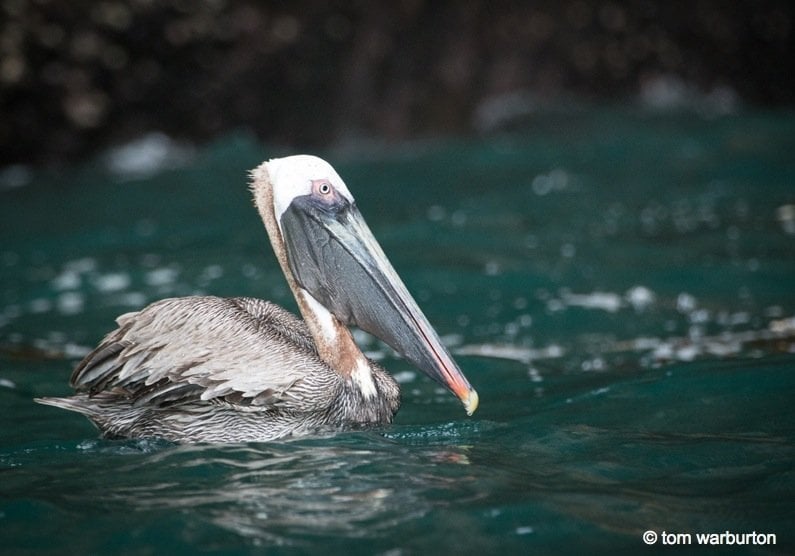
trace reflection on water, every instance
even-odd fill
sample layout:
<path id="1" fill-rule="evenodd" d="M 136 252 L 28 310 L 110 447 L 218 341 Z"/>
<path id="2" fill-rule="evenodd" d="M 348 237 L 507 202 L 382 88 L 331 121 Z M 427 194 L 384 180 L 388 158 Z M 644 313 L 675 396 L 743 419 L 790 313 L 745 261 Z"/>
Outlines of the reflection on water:
<path id="1" fill-rule="evenodd" d="M 711 531 L 718 527 L 738 531 L 760 529 L 758 515 L 766 515 L 769 530 L 782 534 L 786 516 L 791 516 L 792 447 L 785 424 L 779 431 L 753 432 L 728 422 L 721 423 L 702 412 L 702 418 L 715 424 L 691 423 L 692 432 L 674 421 L 659 421 L 661 411 L 671 411 L 671 398 L 661 390 L 669 379 L 662 374 L 659 382 L 629 381 L 590 395 L 556 400 L 506 424 L 483 420 L 416 426 L 397 425 L 384 430 L 268 444 L 216 446 L 177 446 L 157 441 L 82 441 L 76 447 L 35 446 L 2 456 L 5 496 L 50 504 L 85 525 L 106 519 L 116 523 L 166 523 L 190 543 L 212 539 L 217 549 L 247 546 L 310 548 L 331 540 L 367 540 L 369 548 L 420 550 L 452 535 L 457 538 L 451 545 L 464 552 L 502 547 L 554 546 L 562 531 L 597 532 L 631 548 L 644 530 Z M 781 410 L 785 395 L 771 401 L 771 413 Z M 645 402 L 649 395 L 662 397 L 661 403 Z M 224 531 L 230 536 L 220 539 L 215 531 Z M 768 419 L 762 413 L 756 426 Z"/>
<path id="2" fill-rule="evenodd" d="M 270 444 L 234 445 L 226 447 L 202 446 L 170 446 L 165 443 L 144 441 L 123 443 L 104 441 L 83 442 L 80 448 L 82 460 L 108 456 L 117 462 L 112 469 L 93 469 L 88 476 L 75 461 L 56 482 L 60 487 L 53 492 L 53 484 L 23 487 L 27 496 L 40 497 L 79 512 L 118 512 L 121 507 L 128 511 L 165 514 L 189 512 L 193 516 L 251 540 L 270 544 L 303 545 L 318 537 L 370 538 L 382 536 L 404 522 L 421 518 L 433 507 L 444 503 L 445 491 L 452 488 L 461 493 L 472 488 L 471 497 L 477 497 L 476 476 L 465 473 L 450 473 L 446 467 L 467 465 L 469 448 L 449 443 L 442 446 L 409 447 L 372 433 L 358 435 Z M 441 439 L 445 432 L 430 433 Z"/>

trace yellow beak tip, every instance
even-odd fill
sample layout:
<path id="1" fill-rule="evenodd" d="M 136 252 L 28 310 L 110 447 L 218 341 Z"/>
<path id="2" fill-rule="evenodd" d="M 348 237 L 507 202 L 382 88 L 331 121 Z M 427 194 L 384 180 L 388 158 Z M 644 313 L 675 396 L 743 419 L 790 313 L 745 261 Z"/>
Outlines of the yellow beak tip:
<path id="1" fill-rule="evenodd" d="M 464 398 L 462 400 L 464 407 L 468 416 L 470 416 L 477 410 L 479 403 L 479 397 L 476 391 L 473 389 L 468 392 L 468 395 Z"/>

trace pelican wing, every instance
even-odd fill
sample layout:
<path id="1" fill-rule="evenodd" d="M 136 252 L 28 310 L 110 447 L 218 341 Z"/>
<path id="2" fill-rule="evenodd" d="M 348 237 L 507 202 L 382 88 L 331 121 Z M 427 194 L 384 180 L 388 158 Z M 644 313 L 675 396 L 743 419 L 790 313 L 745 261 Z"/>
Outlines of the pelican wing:
<path id="1" fill-rule="evenodd" d="M 98 347 L 79 364 L 71 377 L 72 386 L 90 396 L 105 392 L 121 396 L 138 406 L 145 404 L 164 407 L 200 400 L 209 400 L 260 409 L 271 407 L 289 408 L 299 398 L 302 411 L 325 407 L 336 391 L 332 384 L 336 374 L 317 357 L 315 346 L 305 324 L 292 314 L 272 303 L 250 298 L 184 297 L 159 301 L 138 312 L 125 314 L 117 319 L 119 328 L 107 335 Z"/>

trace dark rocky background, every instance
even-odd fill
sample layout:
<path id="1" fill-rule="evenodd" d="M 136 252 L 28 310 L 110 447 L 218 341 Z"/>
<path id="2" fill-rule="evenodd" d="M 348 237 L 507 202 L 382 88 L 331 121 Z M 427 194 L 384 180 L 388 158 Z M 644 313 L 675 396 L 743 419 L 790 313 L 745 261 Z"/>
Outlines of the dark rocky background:
<path id="1" fill-rule="evenodd" d="M 486 132 L 539 109 L 576 103 L 605 102 L 639 102 L 662 108 L 690 103 L 721 113 L 745 105 L 768 106 L 792 105 L 795 95 L 792 66 L 793 9 L 791 1 L 599 1 L 573 0 L 513 2 L 497 1 L 318 1 L 261 2 L 230 0 L 113 0 L 67 1 L 3 0 L 0 15 L 0 164 L 56 165 L 77 161 L 106 147 L 158 130 L 180 140 L 201 143 L 229 130 L 246 128 L 267 144 L 320 146 L 369 137 L 389 141 L 428 135 Z"/>

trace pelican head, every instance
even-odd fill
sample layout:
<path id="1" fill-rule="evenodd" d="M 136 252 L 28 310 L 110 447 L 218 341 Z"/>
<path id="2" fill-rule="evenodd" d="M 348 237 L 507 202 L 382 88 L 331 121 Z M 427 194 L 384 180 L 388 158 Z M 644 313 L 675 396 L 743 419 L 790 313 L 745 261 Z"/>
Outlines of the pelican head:
<path id="1" fill-rule="evenodd" d="M 314 156 L 298 155 L 267 161 L 253 172 L 255 201 L 266 225 L 275 251 L 302 313 L 314 337 L 321 357 L 338 370 L 354 374 L 362 362 L 348 352 L 355 351 L 361 358 L 361 351 L 348 345 L 350 334 L 346 326 L 356 326 L 383 340 L 412 364 L 456 395 L 471 416 L 479 404 L 477 395 L 396 273 L 363 219 L 349 190 L 335 170 L 325 161 Z"/>

